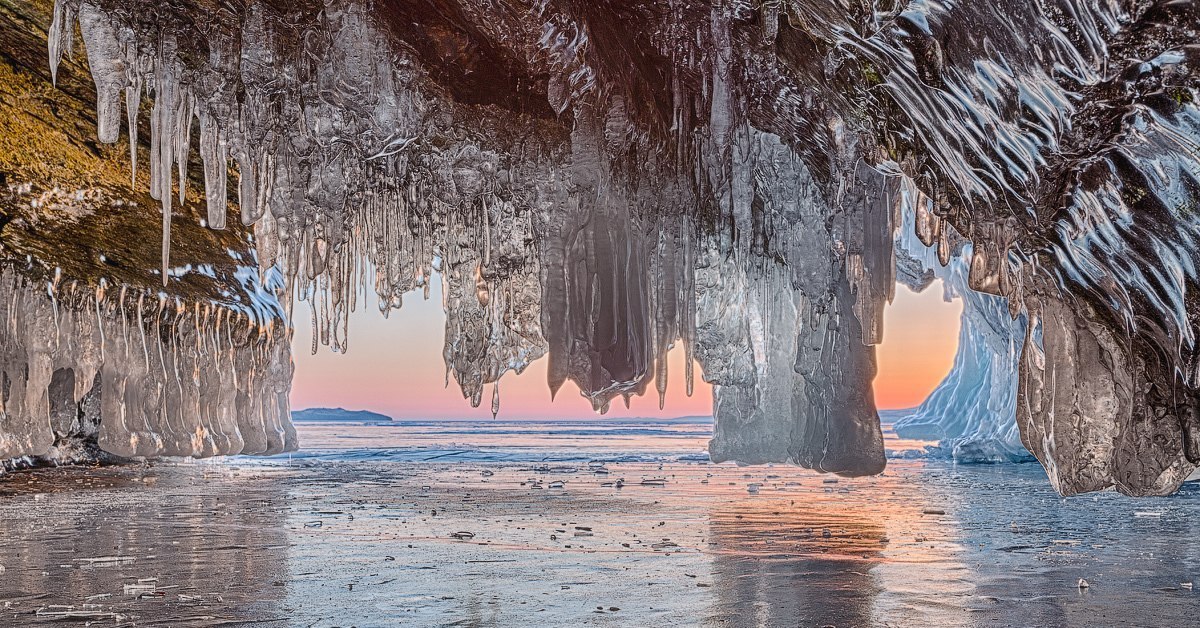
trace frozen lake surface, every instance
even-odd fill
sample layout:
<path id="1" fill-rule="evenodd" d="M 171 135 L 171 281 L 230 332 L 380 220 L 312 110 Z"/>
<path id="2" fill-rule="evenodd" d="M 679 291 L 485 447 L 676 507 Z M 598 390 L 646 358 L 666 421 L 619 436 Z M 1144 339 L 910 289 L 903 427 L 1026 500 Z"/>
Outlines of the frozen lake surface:
<path id="1" fill-rule="evenodd" d="M 955 466 L 948 462 L 894 459 L 879 478 L 837 479 L 786 466 L 709 465 L 703 451 L 710 425 L 702 423 L 475 423 L 404 423 L 386 426 L 300 425 L 304 453 L 268 459 L 235 459 L 138 467 L 69 468 L 0 475 L 0 566 L 0 625 L 23 625 L 73 614 L 105 625 L 488 626 L 911 626 L 1193 625 L 1200 606 L 1200 593 L 1182 585 L 1200 577 L 1200 486 L 1190 482 L 1174 497 L 1136 500 L 1109 493 L 1063 499 L 1052 492 L 1039 465 Z M 893 450 L 921 446 L 890 440 Z"/>

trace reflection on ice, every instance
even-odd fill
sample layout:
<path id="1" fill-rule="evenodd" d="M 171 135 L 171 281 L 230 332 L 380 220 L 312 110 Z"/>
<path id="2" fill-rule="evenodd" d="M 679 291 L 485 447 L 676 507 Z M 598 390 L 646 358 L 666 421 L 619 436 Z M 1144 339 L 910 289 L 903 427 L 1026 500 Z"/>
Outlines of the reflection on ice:
<path id="1" fill-rule="evenodd" d="M 1175 497 L 1133 500 L 1111 493 L 1062 499 L 1052 491 L 1038 465 L 956 466 L 946 462 L 895 459 L 883 476 L 839 480 L 787 466 L 743 467 L 678 459 L 693 450 L 696 426 L 671 428 L 680 435 L 630 436 L 629 458 L 599 464 L 538 462 L 563 443 L 513 447 L 501 461 L 487 459 L 509 439 L 528 439 L 511 425 L 472 436 L 452 424 L 441 434 L 429 424 L 409 428 L 427 444 L 455 442 L 479 452 L 473 459 L 425 462 L 385 456 L 343 459 L 338 449 L 303 458 L 95 469 L 74 468 L 9 474 L 0 479 L 1 600 L 0 623 L 25 624 L 39 608 L 93 604 L 134 621 L 208 626 L 213 621 L 275 618 L 302 625 L 524 625 L 533 616 L 546 625 L 589 624 L 678 626 L 915 625 L 1187 625 L 1196 605 L 1195 593 L 1179 586 L 1200 574 L 1200 550 L 1179 540 L 1197 538 L 1200 526 L 1192 516 L 1200 487 L 1188 483 Z M 576 430 L 574 450 L 588 451 L 610 436 L 586 423 Z M 661 451 L 673 437 L 679 443 L 673 459 L 636 446 L 640 438 Z M 352 435 L 368 438 L 376 427 L 342 426 Z M 1080 577 L 1092 584 L 1085 592 L 1075 585 Z"/>
<path id="2" fill-rule="evenodd" d="M 835 505 L 793 507 L 779 511 L 780 504 L 755 498 L 715 507 L 709 514 L 714 575 L 718 584 L 707 620 L 720 625 L 749 624 L 767 626 L 791 626 L 801 617 L 836 625 L 858 626 L 870 624 L 872 598 L 880 591 L 869 573 L 880 564 L 881 550 L 888 542 L 880 520 L 866 517 L 864 512 L 841 512 Z"/>
<path id="3" fill-rule="evenodd" d="M 272 473 L 243 474 L 226 466 L 69 468 L 7 474 L 0 484 L 0 554 L 3 576 L 0 580 L 1 625 L 22 625 L 46 618 L 115 618 L 138 623 L 169 618 L 180 624 L 211 625 L 217 622 L 287 617 L 280 605 L 288 541 L 282 522 L 283 495 L 271 486 Z"/>

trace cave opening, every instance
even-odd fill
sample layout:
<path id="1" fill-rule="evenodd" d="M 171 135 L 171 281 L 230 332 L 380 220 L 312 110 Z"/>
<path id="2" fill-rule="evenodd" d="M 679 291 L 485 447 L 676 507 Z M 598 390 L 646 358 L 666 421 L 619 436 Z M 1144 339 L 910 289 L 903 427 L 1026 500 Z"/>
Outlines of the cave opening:
<path id="1" fill-rule="evenodd" d="M 311 301 L 301 301 L 296 305 L 293 353 L 296 368 L 291 398 L 293 410 L 334 409 L 377 412 L 399 421 L 515 421 L 671 419 L 712 416 L 712 386 L 704 380 L 698 363 L 693 393 L 687 396 L 683 386 L 684 352 L 679 346 L 668 352 L 668 395 L 660 410 L 653 389 L 643 396 L 631 396 L 628 407 L 619 400 L 600 418 L 571 381 L 553 398 L 547 389 L 546 359 L 535 360 L 522 372 L 508 372 L 499 380 L 499 413 L 493 417 L 488 384 L 482 401 L 474 408 L 446 367 L 443 356 L 446 326 L 441 277 L 433 272 L 427 296 L 421 288 L 403 295 L 403 307 L 381 317 L 376 297 L 368 291 L 360 295 L 361 305 L 349 318 L 349 344 L 342 353 L 322 347 L 314 353 Z M 886 309 L 883 342 L 876 347 L 877 371 L 874 381 L 875 401 L 886 433 L 895 421 L 911 417 L 951 375 L 959 345 L 963 301 L 938 279 L 916 291 L 900 282 L 893 301 Z M 929 429 L 914 436 L 921 441 L 936 441 L 944 435 Z"/>
<path id="2" fill-rule="evenodd" d="M 922 404 L 950 372 L 958 345 L 960 322 L 963 306 L 961 300 L 947 297 L 942 281 L 938 280 L 918 293 L 903 284 L 897 284 L 895 298 L 885 311 L 885 330 L 882 343 L 877 347 L 878 372 L 874 381 L 875 401 L 880 411 L 898 417 Z"/>
<path id="3" fill-rule="evenodd" d="M 322 0 L 219 2 L 124 0 L 13 0 L 0 9 L 0 215 L 0 598 L 14 619 L 346 623 L 741 625 L 1058 625 L 1090 616 L 1117 623 L 1190 624 L 1197 537 L 1200 451 L 1200 74 L 1200 3 L 1057 0 L 1003 3 L 525 0 Z"/>
<path id="4" fill-rule="evenodd" d="M 376 296 L 368 291 L 360 296 L 363 305 L 350 315 L 348 351 L 338 353 L 323 347 L 312 353 L 311 302 L 297 302 L 293 357 L 296 366 L 291 401 L 293 409 L 330 407 L 379 412 L 398 420 L 492 420 L 492 384 L 485 385 L 483 398 L 475 408 L 463 394 L 453 374 L 448 374 L 443 356 L 446 332 L 446 314 L 443 308 L 443 290 L 440 274 L 432 273 L 427 298 L 420 289 L 404 294 L 402 307 L 381 317 Z M 596 418 L 597 414 L 570 380 L 552 398 L 547 386 L 547 360 L 543 356 L 519 372 L 509 371 L 499 379 L 499 420 L 540 420 Z M 678 345 L 668 353 L 668 393 L 661 410 L 653 387 L 644 395 L 630 397 L 628 407 L 618 397 L 603 416 L 610 419 L 663 418 L 712 415 L 712 387 L 702 379 L 701 367 L 696 364 L 692 395 L 687 395 L 684 383 L 684 350 Z"/>

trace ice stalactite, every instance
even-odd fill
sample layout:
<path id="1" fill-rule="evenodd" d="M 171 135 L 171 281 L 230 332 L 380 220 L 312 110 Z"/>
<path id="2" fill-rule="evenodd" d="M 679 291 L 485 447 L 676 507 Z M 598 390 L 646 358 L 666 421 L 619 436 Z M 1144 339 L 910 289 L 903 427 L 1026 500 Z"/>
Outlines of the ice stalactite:
<path id="1" fill-rule="evenodd" d="M 282 7 L 257 1 L 211 13 L 185 0 L 151 11 L 143 0 L 57 0 L 47 39 L 53 76 L 80 25 L 97 92 L 99 138 L 119 138 L 121 90 L 132 137 L 142 95 L 152 98 L 149 190 L 161 204 L 165 278 L 174 206 L 181 211 L 196 120 L 209 227 L 223 227 L 232 175 L 242 222 L 253 227 L 261 274 L 282 273 L 285 299 L 313 298 L 315 338 L 339 351 L 347 347 L 347 318 L 361 290 L 373 287 L 386 311 L 441 269 L 446 286 L 448 370 L 474 405 L 504 375 L 546 355 L 551 394 L 570 379 L 599 412 L 619 397 L 666 391 L 665 354 L 676 343 L 688 353 L 687 388 L 693 355 L 716 387 L 714 459 L 791 462 L 848 474 L 876 472 L 884 464 L 870 382 L 897 271 L 893 243 L 898 230 L 913 234 L 975 312 L 955 375 L 960 385 L 993 391 L 997 414 L 1014 404 L 1022 438 L 1064 493 L 1114 486 L 1131 494 L 1170 492 L 1200 458 L 1196 208 L 1200 165 L 1194 2 L 1088 3 L 1072 0 L 995 4 L 759 2 L 404 2 L 342 0 Z M 1013 433 L 951 432 L 961 454 L 1001 457 Z M 1084 399 L 1062 386 L 1113 386 L 1112 394 Z M 901 226 L 897 195 L 917 199 Z M 1007 373 L 1020 362 L 1015 396 Z M 980 416 L 961 425 L 994 426 Z M 1032 322 L 1020 343 L 1020 317 Z M 970 260 L 954 260 L 968 241 Z"/>
<path id="2" fill-rule="evenodd" d="M 756 256 L 722 255 L 719 245 L 707 247 L 697 262 L 697 355 L 708 381 L 713 382 L 716 431 L 709 450 L 714 461 L 735 460 L 751 463 L 787 461 L 820 470 L 851 475 L 877 473 L 884 468 L 884 454 L 879 422 L 869 384 L 875 374 L 874 348 L 863 343 L 868 337 L 854 311 L 857 302 L 850 281 L 856 265 L 845 258 L 865 253 L 858 233 L 847 223 L 827 225 L 828 208 L 802 161 L 776 136 L 751 130 L 742 164 L 750 170 L 752 183 L 749 192 L 782 263 Z M 851 204 L 845 216 L 858 216 L 860 208 Z"/>
<path id="3" fill-rule="evenodd" d="M 85 3 L 78 7 L 78 18 L 88 56 L 88 65 L 96 87 L 97 139 L 104 143 L 115 143 L 119 138 L 121 123 L 121 97 L 126 87 L 127 76 L 126 61 L 122 52 L 116 28 L 108 18 L 94 6 Z M 52 69 L 55 74 L 58 61 L 52 51 Z M 60 12 L 66 13 L 66 9 L 56 9 L 56 14 Z"/>
<path id="4" fill-rule="evenodd" d="M 0 460 L 28 456 L 62 460 L 81 453 L 69 449 L 90 444 L 104 453 L 123 458 L 178 456 L 201 457 L 242 453 L 269 454 L 296 448 L 296 437 L 288 416 L 288 394 L 292 372 L 288 339 L 282 330 L 257 326 L 248 316 L 226 309 L 184 309 L 179 302 L 164 296 L 121 290 L 117 292 L 28 280 L 7 267 L 0 274 L 0 316 L 5 332 L 0 338 L 0 378 L 4 387 L 0 415 Z"/>

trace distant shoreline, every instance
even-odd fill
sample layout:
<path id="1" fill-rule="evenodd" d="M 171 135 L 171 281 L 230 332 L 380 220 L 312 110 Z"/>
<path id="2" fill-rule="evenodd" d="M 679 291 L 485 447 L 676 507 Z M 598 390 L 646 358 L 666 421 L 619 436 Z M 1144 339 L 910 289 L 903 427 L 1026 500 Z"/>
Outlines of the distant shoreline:
<path id="1" fill-rule="evenodd" d="M 471 417 L 397 418 L 367 410 L 348 410 L 341 408 L 308 408 L 291 412 L 295 423 L 364 423 L 394 425 L 413 425 L 451 423 L 526 424 L 530 423 L 559 424 L 599 423 L 604 424 L 699 424 L 710 425 L 714 423 L 713 416 L 693 415 L 663 418 L 651 417 L 618 417 L 608 418 L 601 416 L 587 417 L 535 418 L 475 418 Z M 878 410 L 882 423 L 888 425 L 903 417 L 915 412 L 917 408 Z"/>
<path id="2" fill-rule="evenodd" d="M 712 424 L 714 419 L 710 416 L 696 415 L 664 418 L 648 417 L 621 417 L 607 418 L 603 417 L 557 418 L 529 418 L 523 419 L 501 418 L 497 419 L 462 417 L 436 418 L 393 418 L 383 414 L 365 410 L 347 410 L 340 408 L 309 408 L 292 411 L 292 418 L 294 423 L 366 423 L 396 425 L 408 425 L 434 423 L 486 423 L 490 424 L 525 423 L 571 424 L 576 423 L 635 424 L 651 423 L 664 424 Z"/>

